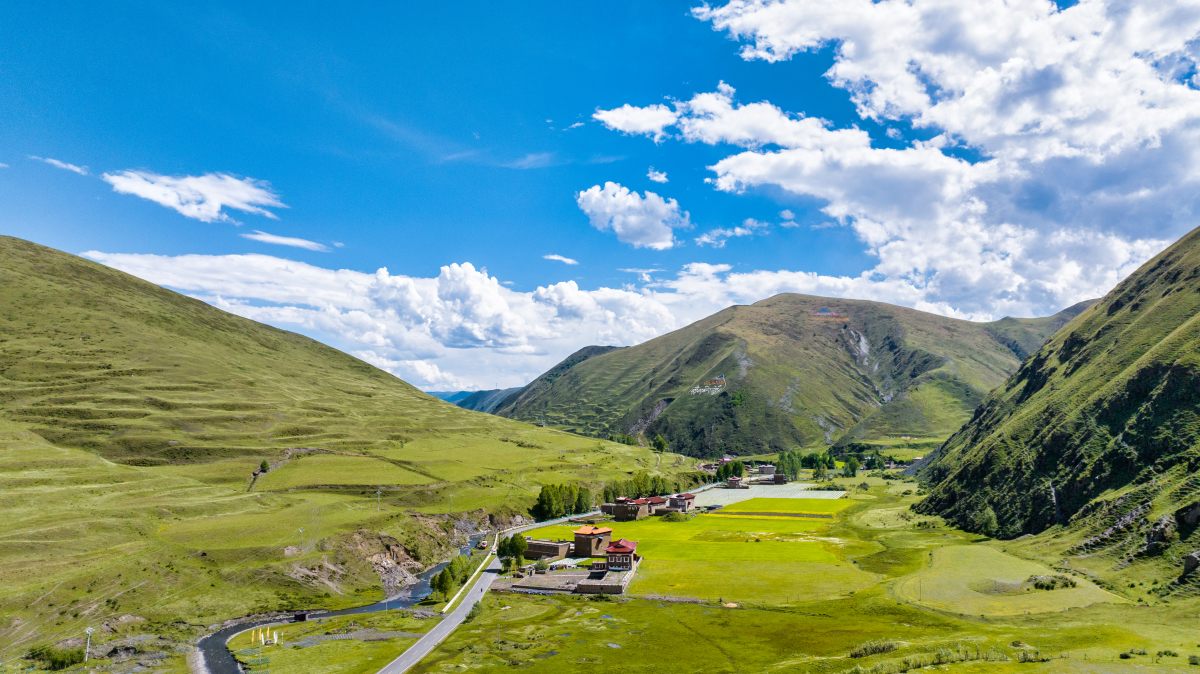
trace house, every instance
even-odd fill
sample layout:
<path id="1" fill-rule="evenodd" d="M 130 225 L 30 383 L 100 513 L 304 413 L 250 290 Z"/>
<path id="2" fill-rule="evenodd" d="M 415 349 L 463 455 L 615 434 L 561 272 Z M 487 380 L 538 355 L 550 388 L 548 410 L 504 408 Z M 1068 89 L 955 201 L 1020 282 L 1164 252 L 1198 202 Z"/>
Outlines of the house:
<path id="1" fill-rule="evenodd" d="M 527 539 L 527 548 L 523 556 L 528 559 L 535 559 L 556 560 L 564 558 L 571 552 L 571 541 L 563 540 L 553 541 L 546 539 Z"/>
<path id="2" fill-rule="evenodd" d="M 731 476 L 733 477 L 728 478 L 726 488 L 732 489 L 736 489 L 749 488 L 748 484 L 744 486 L 742 478 L 735 476 Z"/>
<path id="3" fill-rule="evenodd" d="M 670 507 L 684 513 L 689 512 L 693 509 L 694 505 L 695 495 L 688 493 L 671 496 L 668 501 Z"/>
<path id="4" fill-rule="evenodd" d="M 635 570 L 641 558 L 636 552 L 638 542 L 632 542 L 625 539 L 621 539 L 608 545 L 606 549 L 606 562 L 594 562 L 591 567 L 594 571 L 601 569 L 608 571 L 622 572 Z"/>
<path id="5" fill-rule="evenodd" d="M 650 513 L 649 504 L 646 499 L 638 499 L 634 500 L 624 499 L 618 499 L 617 503 L 613 504 L 612 513 L 615 520 L 622 521 L 628 521 L 641 519 L 647 517 Z"/>
<path id="6" fill-rule="evenodd" d="M 573 557 L 595 557 L 602 556 L 610 541 L 612 529 L 605 527 L 599 527 L 588 525 L 574 531 L 574 548 Z"/>
<path id="7" fill-rule="evenodd" d="M 668 507 L 668 499 L 658 496 L 646 498 L 645 500 L 647 504 L 649 513 L 653 515 L 665 514 L 666 510 Z"/>
<path id="8" fill-rule="evenodd" d="M 757 467 L 757 473 L 760 475 L 765 475 L 770 476 L 775 474 L 775 465 L 761 465 Z"/>
<path id="9" fill-rule="evenodd" d="M 787 476 L 782 473 L 777 473 L 773 475 L 773 484 L 778 485 L 783 485 L 787 484 Z"/>

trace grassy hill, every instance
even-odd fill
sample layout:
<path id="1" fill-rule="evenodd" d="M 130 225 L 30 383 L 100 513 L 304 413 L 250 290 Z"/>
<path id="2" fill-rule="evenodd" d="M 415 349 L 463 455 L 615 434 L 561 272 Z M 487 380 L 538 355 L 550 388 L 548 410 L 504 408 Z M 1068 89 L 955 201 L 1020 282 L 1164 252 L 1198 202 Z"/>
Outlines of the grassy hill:
<path id="1" fill-rule="evenodd" d="M 743 455 L 848 442 L 898 443 L 902 434 L 940 441 L 966 422 L 987 392 L 1016 370 L 1023 358 L 1086 306 L 1086 302 L 1048 318 L 1006 319 L 990 323 L 972 323 L 881 303 L 784 294 L 747 306 L 731 307 L 677 331 L 631 348 L 589 347 L 575 354 L 496 407 L 494 413 L 530 422 L 544 417 L 548 425 L 584 434 L 662 434 L 673 449 L 694 456 L 714 456 L 726 451 Z M 724 384 L 714 383 L 705 393 L 692 391 L 724 374 Z"/>
<path id="2" fill-rule="evenodd" d="M 10 237 L 0 237 L 0 515 L 0 659 L 127 614 L 146 619 L 136 624 L 161 634 L 187 630 L 251 612 L 292 606 L 343 605 L 379 598 L 386 576 L 394 582 L 444 558 L 467 533 L 528 509 L 543 483 L 622 481 L 638 470 L 667 475 L 691 469 L 685 458 L 589 439 L 467 410 L 426 395 L 392 375 L 313 340 L 242 318 L 87 260 Z"/>
<path id="3" fill-rule="evenodd" d="M 1063 553 L 1095 557 L 1087 562 L 1122 568 L 1143 563 L 1159 567 L 1169 577 L 1179 574 L 1182 554 L 1200 547 L 1193 531 L 1200 517 L 1200 337 L 1200 230 L 1195 230 L 1149 262 L 1061 330 L 985 401 L 971 421 L 949 440 L 926 469 L 926 476 L 938 484 L 920 508 L 977 531 L 993 529 L 1003 539 L 1065 527 L 1051 542 Z M 989 508 L 997 521 L 992 528 Z"/>

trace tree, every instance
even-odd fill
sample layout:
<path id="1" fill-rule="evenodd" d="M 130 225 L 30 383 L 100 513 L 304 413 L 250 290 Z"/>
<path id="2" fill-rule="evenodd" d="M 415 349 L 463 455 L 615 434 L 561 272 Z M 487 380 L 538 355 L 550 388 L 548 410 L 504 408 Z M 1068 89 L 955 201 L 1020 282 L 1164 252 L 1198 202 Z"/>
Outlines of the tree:
<path id="1" fill-rule="evenodd" d="M 434 577 L 431 583 L 432 589 L 446 596 L 453 588 L 453 580 L 449 568 L 447 567 Z"/>
<path id="2" fill-rule="evenodd" d="M 826 467 L 823 461 L 816 465 L 813 469 L 813 475 L 814 479 L 822 479 L 826 477 L 828 472 Z"/>
<path id="3" fill-rule="evenodd" d="M 668 446 L 666 440 L 658 433 L 653 439 L 651 444 L 654 450 L 660 452 L 664 452 L 668 451 Z"/>
<path id="4" fill-rule="evenodd" d="M 975 513 L 973 523 L 976 531 L 986 536 L 994 536 L 998 528 L 998 523 L 996 515 L 993 509 L 989 505 L 982 510 Z"/>
<path id="5" fill-rule="evenodd" d="M 590 490 L 586 488 L 580 488 L 577 493 L 576 498 L 574 512 L 577 513 L 583 513 L 591 510 L 593 505 L 593 496 Z"/>
<path id="6" fill-rule="evenodd" d="M 731 476 L 744 477 L 746 472 L 745 470 L 745 466 L 742 461 L 738 460 L 731 463 Z"/>
<path id="7" fill-rule="evenodd" d="M 260 472 L 264 473 L 268 472 L 270 468 L 269 462 L 265 459 L 263 459 L 260 465 Z"/>
<path id="8" fill-rule="evenodd" d="M 511 537 L 510 548 L 512 556 L 518 559 L 519 565 L 523 565 L 523 553 L 528 549 L 528 544 L 525 538 L 519 534 L 515 534 Z"/>
<path id="9" fill-rule="evenodd" d="M 855 477 L 860 466 L 859 461 L 853 456 L 848 458 L 844 464 L 843 475 L 847 477 Z"/>

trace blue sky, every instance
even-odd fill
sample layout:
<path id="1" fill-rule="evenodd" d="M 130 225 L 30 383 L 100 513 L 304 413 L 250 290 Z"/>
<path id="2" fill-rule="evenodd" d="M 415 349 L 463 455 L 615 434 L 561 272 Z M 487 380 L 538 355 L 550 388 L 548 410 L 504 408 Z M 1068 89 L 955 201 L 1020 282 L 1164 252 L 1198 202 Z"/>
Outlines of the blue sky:
<path id="1" fill-rule="evenodd" d="M 1133 23 L 1109 3 L 979 2 L 948 8 L 925 2 L 735 3 L 710 7 L 685 2 L 422 6 L 358 10 L 311 4 L 124 3 L 119 5 L 30 3 L 8 7 L 0 35 L 0 232 L 87 256 L 258 320 L 300 331 L 366 358 L 427 389 L 521 385 L 578 347 L 591 343 L 635 344 L 720 309 L 785 291 L 876 299 L 969 319 L 1044 314 L 1099 294 L 1194 225 L 1195 40 L 1200 22 L 1166 2 Z"/>

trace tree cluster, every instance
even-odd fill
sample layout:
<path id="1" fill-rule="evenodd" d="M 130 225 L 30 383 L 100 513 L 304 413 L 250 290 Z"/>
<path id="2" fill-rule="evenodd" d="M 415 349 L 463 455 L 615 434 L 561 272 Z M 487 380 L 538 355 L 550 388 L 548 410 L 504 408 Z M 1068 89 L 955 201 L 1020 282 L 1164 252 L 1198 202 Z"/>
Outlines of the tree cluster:
<path id="1" fill-rule="evenodd" d="M 638 442 L 636 438 L 630 435 L 619 433 L 611 434 L 608 438 L 610 441 L 631 446 L 638 446 Z"/>
<path id="2" fill-rule="evenodd" d="M 454 589 L 468 579 L 472 571 L 470 555 L 458 555 L 438 574 L 431 580 L 431 588 L 448 598 Z"/>
<path id="3" fill-rule="evenodd" d="M 566 485 L 544 485 L 532 510 L 533 516 L 540 521 L 549 520 L 590 511 L 593 506 L 593 495 L 590 489 L 578 485 L 568 484 Z"/>
<path id="4" fill-rule="evenodd" d="M 717 469 L 716 478 L 719 481 L 724 481 L 731 477 L 744 477 L 746 473 L 744 464 L 740 460 L 736 460 L 722 465 Z"/>
<path id="5" fill-rule="evenodd" d="M 518 567 L 524 566 L 525 562 L 524 555 L 529 545 L 523 535 L 518 534 L 514 534 L 506 538 L 501 538 L 496 550 L 497 554 L 503 561 L 504 567 L 506 571 L 514 565 Z"/>

